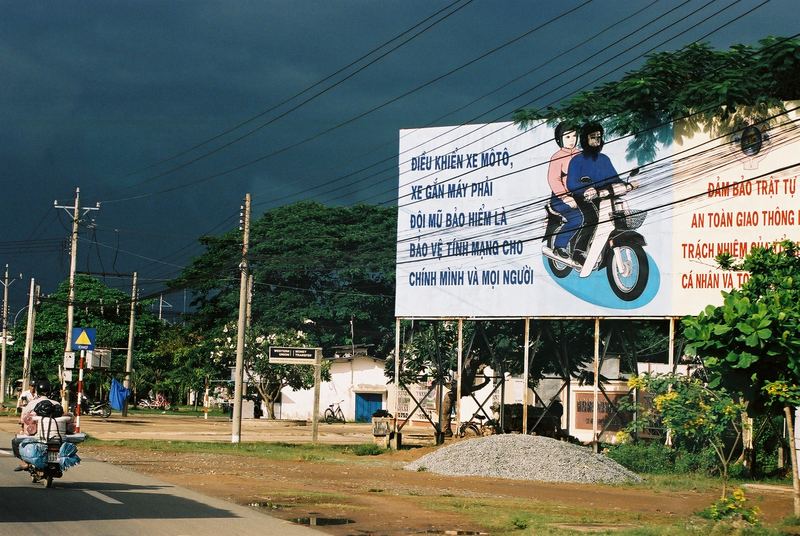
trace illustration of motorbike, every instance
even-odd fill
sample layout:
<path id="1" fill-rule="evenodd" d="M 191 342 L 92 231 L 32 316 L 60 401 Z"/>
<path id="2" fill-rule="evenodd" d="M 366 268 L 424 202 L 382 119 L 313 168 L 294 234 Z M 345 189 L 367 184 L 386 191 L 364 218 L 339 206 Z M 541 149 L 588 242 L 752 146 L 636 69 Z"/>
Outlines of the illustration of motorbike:
<path id="1" fill-rule="evenodd" d="M 597 210 L 597 224 L 583 227 L 570 242 L 568 250 L 570 255 L 567 259 L 554 253 L 554 241 L 560 229 L 566 222 L 565 218 L 548 204 L 546 208 L 548 219 L 542 252 L 546 257 L 552 273 L 559 278 L 564 278 L 575 269 L 581 279 L 587 277 L 594 271 L 605 268 L 609 284 L 615 295 L 624 301 L 634 301 L 644 292 L 649 274 L 649 260 L 643 248 L 646 244 L 645 238 L 635 230 L 643 224 L 647 212 L 629 210 L 626 201 L 622 199 L 625 194 L 639 186 L 634 181 L 615 183 L 596 190 L 596 200 L 588 199 L 586 205 Z M 576 244 L 585 244 L 585 253 L 576 250 Z M 629 179 L 637 175 L 638 169 L 629 174 Z M 590 179 L 584 178 L 581 182 L 588 183 Z"/>

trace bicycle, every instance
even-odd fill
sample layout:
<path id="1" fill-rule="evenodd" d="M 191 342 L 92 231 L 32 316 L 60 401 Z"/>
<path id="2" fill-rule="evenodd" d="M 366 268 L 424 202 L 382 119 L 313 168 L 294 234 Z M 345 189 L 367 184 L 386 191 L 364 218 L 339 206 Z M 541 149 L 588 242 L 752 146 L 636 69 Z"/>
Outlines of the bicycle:
<path id="1" fill-rule="evenodd" d="M 469 437 L 480 437 L 502 433 L 499 423 L 496 419 L 487 418 L 486 416 L 478 413 L 475 413 L 470 419 L 469 421 L 462 423 L 459 429 L 458 437 L 462 438 Z"/>
<path id="2" fill-rule="evenodd" d="M 338 422 L 343 423 L 347 423 L 342 410 L 340 404 L 343 400 L 338 402 L 330 404 L 324 413 L 323 417 L 324 421 L 328 424 L 332 424 Z"/>

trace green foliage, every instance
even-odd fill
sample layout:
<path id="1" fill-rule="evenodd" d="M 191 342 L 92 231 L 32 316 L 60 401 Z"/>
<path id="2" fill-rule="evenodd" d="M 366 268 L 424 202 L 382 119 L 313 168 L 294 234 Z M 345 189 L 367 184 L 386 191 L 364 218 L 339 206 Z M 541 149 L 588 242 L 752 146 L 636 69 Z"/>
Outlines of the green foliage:
<path id="1" fill-rule="evenodd" d="M 74 327 L 90 327 L 96 329 L 96 347 L 125 348 L 128 344 L 130 305 L 130 295 L 108 287 L 98 279 L 78 274 L 75 279 Z M 62 363 L 66 342 L 66 332 L 67 300 L 69 292 L 69 281 L 64 281 L 53 294 L 42 298 L 37 306 L 36 329 L 32 351 L 31 368 L 31 378 L 46 377 L 56 382 L 58 367 Z M 145 363 L 156 361 L 158 357 L 156 347 L 166 327 L 149 311 L 149 302 L 137 303 L 134 339 L 134 369 Z M 110 385 L 110 378 L 94 372 L 87 372 L 84 382 L 87 392 L 93 395 L 101 386 L 106 393 Z M 9 348 L 9 372 L 15 376 L 21 375 L 23 345 L 19 344 Z M 125 367 L 126 352 L 112 351 L 111 370 L 123 371 Z M 15 325 L 15 339 L 24 342 L 25 322 Z"/>
<path id="2" fill-rule="evenodd" d="M 800 82 L 796 74 L 800 68 L 800 40 L 768 37 L 757 46 L 734 45 L 728 50 L 714 50 L 708 44 L 694 43 L 674 52 L 661 52 L 649 55 L 643 66 L 627 73 L 620 79 L 577 94 L 555 107 L 517 111 L 513 119 L 523 127 L 543 119 L 553 124 L 563 120 L 577 125 L 590 121 L 601 121 L 611 136 L 634 135 L 628 147 L 629 157 L 637 159 L 640 164 L 653 161 L 657 142 L 670 144 L 674 135 L 682 137 L 700 129 L 720 134 L 739 128 L 752 121 L 759 121 L 784 110 L 783 102 L 800 98 Z M 688 118 L 679 124 L 671 123 L 683 118 Z"/>
<path id="3" fill-rule="evenodd" d="M 530 521 L 529 516 L 521 514 L 515 514 L 510 518 L 510 523 L 513 528 L 518 530 L 527 529 L 530 525 Z"/>
<path id="4" fill-rule="evenodd" d="M 667 474 L 675 472 L 675 465 L 676 451 L 657 441 L 651 442 L 641 442 L 620 444 L 609 447 L 607 451 L 608 456 L 625 467 L 637 473 Z"/>
<path id="5" fill-rule="evenodd" d="M 266 404 L 269 419 L 275 419 L 274 405 L 283 388 L 289 387 L 295 390 L 312 388 L 314 384 L 314 371 L 312 366 L 302 365 L 274 364 L 269 362 L 268 353 L 269 346 L 300 347 L 308 346 L 307 336 L 305 332 L 282 329 L 272 333 L 262 333 L 258 327 L 250 330 L 245 334 L 245 343 L 243 365 L 245 382 L 255 387 Z M 211 359 L 229 369 L 236 366 L 237 339 L 236 325 L 232 323 L 223 326 L 220 335 L 212 339 Z M 321 373 L 322 381 L 330 380 L 329 364 L 324 363 Z"/>
<path id="6" fill-rule="evenodd" d="M 745 493 L 741 488 L 735 488 L 731 494 L 720 499 L 708 508 L 698 513 L 702 517 L 717 521 L 734 518 L 752 524 L 757 524 L 760 512 L 757 506 L 747 507 Z"/>
<path id="7" fill-rule="evenodd" d="M 683 319 L 688 353 L 702 357 L 712 386 L 725 386 L 730 392 L 739 393 L 752 413 L 763 412 L 773 402 L 787 403 L 797 399 L 796 387 L 800 382 L 800 259 L 796 243 L 785 241 L 773 247 L 754 248 L 743 261 L 737 263 L 726 260 L 731 269 L 749 271 L 749 280 L 739 289 L 723 294 L 723 304 L 718 307 L 709 306 L 695 317 Z"/>
<path id="8" fill-rule="evenodd" d="M 701 474 L 710 476 L 719 473 L 717 457 L 713 449 L 708 447 L 697 449 L 685 442 L 673 448 L 665 446 L 662 441 L 645 441 L 641 440 L 637 442 L 620 444 L 608 447 L 607 455 L 625 467 L 637 473 L 650 474 Z"/>
<path id="9" fill-rule="evenodd" d="M 375 444 L 367 443 L 365 444 L 360 444 L 353 447 L 352 452 L 357 456 L 375 456 L 383 454 L 387 452 L 387 450 Z"/>
<path id="10" fill-rule="evenodd" d="M 631 379 L 628 384 L 652 395 L 652 406 L 644 406 L 640 409 L 638 426 L 646 426 L 648 420 L 658 419 L 673 433 L 676 443 L 688 445 L 696 444 L 712 449 L 716 455 L 723 481 L 723 490 L 729 474 L 730 462 L 740 446 L 741 431 L 738 422 L 744 408 L 743 404 L 735 402 L 723 389 L 712 390 L 697 379 L 675 374 L 655 375 L 646 374 Z"/>
<path id="11" fill-rule="evenodd" d="M 257 332 L 268 333 L 281 329 L 292 330 L 306 327 L 305 320 L 313 320 L 315 328 L 307 331 L 309 343 L 313 345 L 376 344 L 380 355 L 384 355 L 393 343 L 394 266 L 396 254 L 396 209 L 364 205 L 349 207 L 326 207 L 318 203 L 302 202 L 273 209 L 252 222 L 250 237 L 250 270 L 254 277 L 252 311 L 253 325 Z M 192 263 L 170 286 L 191 290 L 197 312 L 192 321 L 193 328 L 209 333 L 219 333 L 223 325 L 235 321 L 238 311 L 239 277 L 238 265 L 241 258 L 241 232 L 231 231 L 219 237 L 203 237 L 206 253 L 194 259 Z M 351 341 L 350 318 L 354 321 L 355 341 Z"/>

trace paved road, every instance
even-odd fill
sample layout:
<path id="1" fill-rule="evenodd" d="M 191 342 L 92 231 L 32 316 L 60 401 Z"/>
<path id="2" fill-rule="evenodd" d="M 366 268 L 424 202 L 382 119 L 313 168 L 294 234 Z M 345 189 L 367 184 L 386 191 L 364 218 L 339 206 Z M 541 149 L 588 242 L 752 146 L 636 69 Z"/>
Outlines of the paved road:
<path id="1" fill-rule="evenodd" d="M 33 484 L 27 473 L 11 471 L 19 462 L 12 455 L 10 445 L 11 435 L 0 431 L 0 535 L 26 536 L 31 535 L 61 535 L 123 536 L 132 535 L 197 536 L 235 534 L 239 536 L 257 535 L 312 536 L 320 532 L 261 514 L 254 510 L 209 497 L 108 464 L 84 458 L 79 466 L 72 468 L 48 490 L 41 484 Z"/>

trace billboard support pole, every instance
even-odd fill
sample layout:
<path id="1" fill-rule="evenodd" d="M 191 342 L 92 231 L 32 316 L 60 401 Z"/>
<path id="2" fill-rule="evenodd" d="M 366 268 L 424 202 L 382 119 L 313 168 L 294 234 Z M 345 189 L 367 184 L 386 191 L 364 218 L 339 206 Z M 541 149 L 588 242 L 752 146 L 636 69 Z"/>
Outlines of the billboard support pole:
<path id="1" fill-rule="evenodd" d="M 461 423 L 461 405 L 462 389 L 461 380 L 463 365 L 463 318 L 458 318 L 458 342 L 457 365 L 456 390 L 457 390 L 456 403 L 456 435 L 460 429 Z"/>
<path id="2" fill-rule="evenodd" d="M 598 396 L 599 374 L 599 357 L 600 321 L 599 317 L 595 317 L 594 338 L 594 352 L 593 397 L 593 415 L 592 419 L 593 441 L 593 449 L 595 453 L 599 453 L 598 420 Z"/>
<path id="3" fill-rule="evenodd" d="M 527 434 L 528 432 L 528 394 L 529 368 L 529 361 L 530 321 L 529 317 L 525 317 L 524 322 L 524 363 L 523 396 L 522 421 L 522 434 Z"/>
<path id="4" fill-rule="evenodd" d="M 398 426 L 398 419 L 397 415 L 399 408 L 400 391 L 401 387 L 400 368 L 400 318 L 396 318 L 395 333 L 395 348 L 394 353 L 395 361 L 394 365 L 395 397 L 395 402 L 394 441 L 389 444 L 399 451 L 401 443 Z"/>
<path id="5" fill-rule="evenodd" d="M 317 444 L 318 440 L 320 395 L 321 379 L 322 353 L 322 348 L 315 348 L 314 375 L 314 397 L 312 419 L 312 443 Z"/>
<path id="6" fill-rule="evenodd" d="M 670 316 L 669 321 L 669 337 L 668 360 L 668 364 L 670 368 L 674 373 L 675 370 L 675 358 L 674 354 L 675 332 L 675 318 Z"/>

